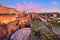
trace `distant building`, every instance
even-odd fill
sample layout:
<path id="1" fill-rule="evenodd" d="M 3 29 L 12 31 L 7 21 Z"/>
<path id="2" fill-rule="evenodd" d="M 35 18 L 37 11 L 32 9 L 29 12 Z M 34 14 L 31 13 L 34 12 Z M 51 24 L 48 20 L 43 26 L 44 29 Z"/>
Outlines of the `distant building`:
<path id="1" fill-rule="evenodd" d="M 49 13 L 39 13 L 39 15 L 51 17 L 60 17 L 60 13 L 56 12 L 51 12 Z"/>

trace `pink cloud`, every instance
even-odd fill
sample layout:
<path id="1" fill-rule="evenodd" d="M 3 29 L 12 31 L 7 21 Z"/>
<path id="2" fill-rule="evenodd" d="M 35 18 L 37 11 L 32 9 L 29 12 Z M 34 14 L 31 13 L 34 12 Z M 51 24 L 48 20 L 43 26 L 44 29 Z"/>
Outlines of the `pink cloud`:
<path id="1" fill-rule="evenodd" d="M 44 8 L 43 10 L 43 8 L 38 11 L 43 13 L 46 12 L 60 12 L 58 9 L 48 9 Z"/>
<path id="2" fill-rule="evenodd" d="M 17 3 L 16 5 L 16 9 L 20 11 L 24 10 L 23 9 L 23 6 Z"/>
<path id="3" fill-rule="evenodd" d="M 16 5 L 16 9 L 20 11 L 26 10 L 28 12 L 59 12 L 59 10 L 51 9 L 47 8 L 46 10 L 46 8 L 42 8 L 37 5 L 38 4 L 31 3 L 27 4 L 27 3 L 23 5 L 18 3 Z M 53 2 L 53 4 L 57 4 L 57 2 Z"/>
<path id="4" fill-rule="evenodd" d="M 29 11 L 37 11 L 38 7 L 38 5 L 36 4 L 31 3 L 23 5 L 22 5 L 18 3 L 16 5 L 16 9 L 22 11 L 24 10 Z"/>
<path id="5" fill-rule="evenodd" d="M 55 1 L 51 3 L 55 5 L 59 3 Z"/>
<path id="6" fill-rule="evenodd" d="M 46 8 L 42 8 L 38 11 L 41 12 L 46 12 L 48 10 Z"/>

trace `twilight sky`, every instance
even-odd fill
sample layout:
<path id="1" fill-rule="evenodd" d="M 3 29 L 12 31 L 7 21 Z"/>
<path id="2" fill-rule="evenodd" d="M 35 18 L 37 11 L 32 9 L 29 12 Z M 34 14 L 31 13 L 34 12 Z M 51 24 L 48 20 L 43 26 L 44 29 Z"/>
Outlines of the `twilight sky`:
<path id="1" fill-rule="evenodd" d="M 25 10 L 29 12 L 60 12 L 60 0 L 0 0 L 0 4 L 4 5 L 5 6 L 16 8 L 17 10 L 21 11 Z"/>

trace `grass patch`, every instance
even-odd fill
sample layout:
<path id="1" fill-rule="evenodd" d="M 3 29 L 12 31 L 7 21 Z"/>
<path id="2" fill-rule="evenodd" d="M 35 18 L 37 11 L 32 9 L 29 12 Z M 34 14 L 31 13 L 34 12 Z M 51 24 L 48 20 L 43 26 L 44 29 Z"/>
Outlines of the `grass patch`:
<path id="1" fill-rule="evenodd" d="M 57 26 L 55 27 L 60 27 L 60 23 L 57 23 L 53 25 Z"/>

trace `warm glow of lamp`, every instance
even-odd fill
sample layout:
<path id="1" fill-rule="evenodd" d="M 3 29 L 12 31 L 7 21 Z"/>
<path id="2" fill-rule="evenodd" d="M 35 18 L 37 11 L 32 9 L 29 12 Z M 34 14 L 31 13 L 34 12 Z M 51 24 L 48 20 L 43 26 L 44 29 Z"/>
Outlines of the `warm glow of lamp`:
<path id="1" fill-rule="evenodd" d="M 13 21 L 17 18 L 14 17 L 12 17 L 11 20 Z"/>
<path id="2" fill-rule="evenodd" d="M 23 20 L 25 19 L 21 20 L 20 19 L 20 24 L 23 25 L 25 25 L 25 22 L 28 20 Z"/>
<path id="3" fill-rule="evenodd" d="M 12 22 L 13 21 L 16 19 L 12 18 Z"/>
<path id="4" fill-rule="evenodd" d="M 4 23 L 6 23 L 6 20 L 4 20 Z"/>
<path id="5" fill-rule="evenodd" d="M 7 24 L 8 22 L 8 20 L 3 20 L 3 23 Z"/>

